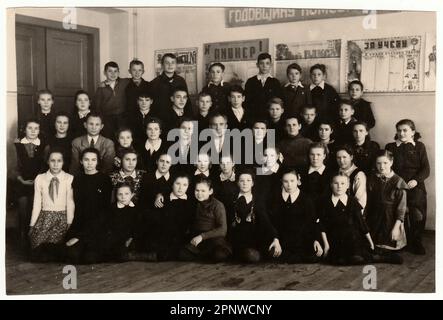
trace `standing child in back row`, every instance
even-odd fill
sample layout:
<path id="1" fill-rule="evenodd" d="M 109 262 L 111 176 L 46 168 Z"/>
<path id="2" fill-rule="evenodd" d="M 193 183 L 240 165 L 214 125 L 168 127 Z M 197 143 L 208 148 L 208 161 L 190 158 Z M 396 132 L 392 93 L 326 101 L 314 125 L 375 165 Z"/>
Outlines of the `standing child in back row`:
<path id="1" fill-rule="evenodd" d="M 405 229 L 408 237 L 408 249 L 415 254 L 425 254 L 425 249 L 422 244 L 422 234 L 425 228 L 427 213 L 427 194 L 424 181 L 430 174 L 430 168 L 425 145 L 418 140 L 421 136 L 416 130 L 415 123 L 409 119 L 402 119 L 396 125 L 397 133 L 395 137 L 395 142 L 387 144 L 385 149 L 393 153 L 394 158 L 393 169 L 407 184 L 409 188 L 407 191 L 407 204 L 409 212 L 409 227 Z"/>
<path id="2" fill-rule="evenodd" d="M 340 99 L 335 89 L 330 85 L 325 82 L 326 78 L 326 66 L 322 64 L 316 64 L 310 68 L 310 72 L 312 84 L 310 86 L 311 93 L 312 99 L 312 104 L 316 106 L 318 115 L 320 119 L 325 119 L 331 121 L 336 121 L 338 113 L 338 108 Z"/>
<path id="3" fill-rule="evenodd" d="M 354 80 L 349 83 L 348 88 L 348 92 L 353 106 L 355 111 L 354 117 L 359 121 L 365 122 L 370 130 L 372 128 L 375 126 L 375 119 L 371 107 L 371 103 L 362 98 L 363 92 L 364 87 L 362 82 L 358 80 Z"/>
<path id="4" fill-rule="evenodd" d="M 272 59 L 270 53 L 260 53 L 257 59 L 257 66 L 259 70 L 258 74 L 248 79 L 245 85 L 245 94 L 246 98 L 245 103 L 247 109 L 254 114 L 260 117 L 265 117 L 267 114 L 267 102 L 272 98 L 276 97 L 283 98 L 283 92 L 279 81 L 271 75 L 272 63 Z"/>
<path id="5" fill-rule="evenodd" d="M 300 115 L 303 106 L 312 104 L 311 93 L 307 85 L 303 85 L 301 81 L 302 71 L 301 67 L 296 63 L 291 63 L 287 68 L 286 74 L 287 72 L 288 83 L 284 86 L 283 90 L 285 105 L 286 113 L 294 115 Z"/>

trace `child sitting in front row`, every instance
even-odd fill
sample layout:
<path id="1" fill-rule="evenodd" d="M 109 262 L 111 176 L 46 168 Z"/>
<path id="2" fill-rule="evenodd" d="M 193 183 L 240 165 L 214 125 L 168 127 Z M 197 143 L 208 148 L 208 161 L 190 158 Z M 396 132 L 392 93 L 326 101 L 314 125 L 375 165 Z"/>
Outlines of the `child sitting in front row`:
<path id="1" fill-rule="evenodd" d="M 289 263 L 310 263 L 318 261 L 323 253 L 323 250 L 319 241 L 320 237 L 316 223 L 317 216 L 314 207 L 313 203 L 309 196 L 298 188 L 299 180 L 297 172 L 293 169 L 284 169 L 282 177 L 282 186 L 281 191 L 276 192 L 270 213 L 271 220 L 277 231 L 277 235 L 281 245 L 281 255 L 277 255 L 278 261 Z"/>
<path id="2" fill-rule="evenodd" d="M 199 259 L 206 259 L 212 262 L 221 262 L 227 260 L 232 253 L 232 250 L 225 237 L 227 232 L 226 212 L 223 204 L 212 196 L 213 192 L 212 183 L 208 178 L 202 178 L 196 182 L 195 189 L 195 197 L 198 201 L 195 216 L 191 225 L 190 241 L 180 252 L 180 260 L 192 261 Z"/>
<path id="3" fill-rule="evenodd" d="M 355 198 L 346 194 L 349 187 L 349 178 L 344 175 L 335 175 L 332 179 L 331 185 L 332 193 L 324 198 L 320 203 L 321 207 L 319 212 L 321 236 L 322 236 L 324 248 L 324 255 L 331 263 L 340 265 L 351 264 L 362 264 L 371 260 L 370 259 L 368 247 L 374 251 L 374 244 L 366 224 L 361 213 L 361 206 Z"/>
<path id="4" fill-rule="evenodd" d="M 230 241 L 233 247 L 233 253 L 235 258 L 241 262 L 252 263 L 258 262 L 264 258 L 274 255 L 278 255 L 281 251 L 279 242 L 276 231 L 272 225 L 266 212 L 266 208 L 259 203 L 257 196 L 253 194 L 252 189 L 254 185 L 254 172 L 246 170 L 238 175 L 238 182 L 239 192 L 235 197 L 233 211 L 228 214 L 228 232 Z"/>

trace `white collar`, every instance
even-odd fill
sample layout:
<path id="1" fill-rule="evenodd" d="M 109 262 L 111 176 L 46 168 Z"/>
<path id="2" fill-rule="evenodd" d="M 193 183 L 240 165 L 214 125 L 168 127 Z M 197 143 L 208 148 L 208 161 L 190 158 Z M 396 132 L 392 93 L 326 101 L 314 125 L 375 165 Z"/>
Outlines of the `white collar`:
<path id="1" fill-rule="evenodd" d="M 259 144 L 263 143 L 263 142 L 265 139 L 265 137 L 261 138 L 260 140 L 258 140 L 255 138 L 254 137 L 254 142 L 255 144 Z"/>
<path id="2" fill-rule="evenodd" d="M 275 173 L 277 173 L 280 167 L 281 166 L 277 163 L 276 163 L 270 168 L 269 168 L 265 166 L 262 167 L 262 172 L 265 174 L 270 174 L 270 172 Z"/>
<path id="3" fill-rule="evenodd" d="M 310 90 L 314 90 L 313 89 L 318 86 L 319 87 L 324 90 L 325 85 L 325 81 L 322 81 L 319 85 L 311 84 L 310 86 Z"/>
<path id="4" fill-rule="evenodd" d="M 286 87 L 291 86 L 304 88 L 304 87 L 301 81 L 300 81 L 295 85 L 293 84 L 288 82 L 284 87 Z"/>
<path id="5" fill-rule="evenodd" d="M 252 200 L 253 196 L 252 193 L 246 194 L 248 195 L 241 193 L 243 192 L 240 192 L 237 199 L 241 197 L 242 196 L 244 196 L 247 204 L 249 204 Z"/>
<path id="6" fill-rule="evenodd" d="M 161 146 L 162 141 L 163 140 L 159 139 L 153 144 L 151 144 L 148 139 L 147 141 L 146 139 L 145 148 L 148 151 L 154 152 L 158 151 Z"/>
<path id="7" fill-rule="evenodd" d="M 339 200 L 346 206 L 347 205 L 348 197 L 346 193 L 338 197 L 334 195 L 331 195 L 331 199 L 333 203 L 334 207 L 336 207 Z"/>
<path id="8" fill-rule="evenodd" d="M 135 169 L 130 175 L 128 175 L 123 172 L 123 170 L 119 170 L 121 171 L 119 172 L 122 178 L 126 178 L 126 177 L 130 176 L 135 179 L 137 177 L 137 173 Z"/>
<path id="9" fill-rule="evenodd" d="M 172 191 L 170 194 L 170 201 L 174 200 L 183 199 L 181 200 L 186 200 L 188 199 L 187 196 L 186 192 L 184 195 L 183 195 L 179 197 L 177 197 Z"/>
<path id="10" fill-rule="evenodd" d="M 322 166 L 318 168 L 314 168 L 311 166 L 309 167 L 308 174 L 310 174 L 314 172 L 318 172 L 321 176 L 326 168 L 325 164 L 324 166 L 323 164 Z"/>
<path id="11" fill-rule="evenodd" d="M 98 139 L 99 139 L 100 135 L 93 137 L 88 134 L 87 137 L 89 144 L 90 144 L 92 139 L 94 139 L 94 143 L 97 143 Z"/>
<path id="12" fill-rule="evenodd" d="M 150 113 L 151 111 L 151 110 L 150 108 L 147 112 L 143 112 L 143 111 L 139 109 L 139 111 L 143 116 L 144 117 Z"/>
<path id="13" fill-rule="evenodd" d="M 184 109 L 181 109 L 177 107 L 174 105 L 172 109 L 173 109 L 174 113 L 178 116 L 183 116 L 184 114 Z"/>
<path id="14" fill-rule="evenodd" d="M 37 138 L 33 141 L 28 140 L 26 137 L 25 137 L 20 140 L 21 145 L 22 144 L 31 144 L 29 143 L 36 145 L 36 146 L 40 146 L 41 142 L 39 138 Z"/>
<path id="15" fill-rule="evenodd" d="M 260 80 L 266 80 L 268 78 L 273 78 L 273 76 L 269 73 L 267 74 L 257 74 L 257 79 Z"/>
<path id="16" fill-rule="evenodd" d="M 286 202 L 289 196 L 291 196 L 291 203 L 294 203 L 297 199 L 298 198 L 300 193 L 300 189 L 297 189 L 297 191 L 291 194 L 286 191 L 282 188 L 282 196 L 284 201 Z"/>
<path id="17" fill-rule="evenodd" d="M 208 171 L 202 172 L 198 169 L 196 169 L 196 171 L 194 173 L 195 176 L 198 175 L 202 174 L 206 176 L 207 177 L 209 177 L 210 173 L 209 174 L 209 169 L 207 170 Z"/>
<path id="18" fill-rule="evenodd" d="M 340 123 L 343 124 L 347 125 L 349 123 L 352 121 L 352 116 L 351 118 L 346 121 L 345 121 L 342 119 L 340 119 Z"/>
<path id="19" fill-rule="evenodd" d="M 46 179 L 50 181 L 51 179 L 55 177 L 56 178 L 60 181 L 64 180 L 65 174 L 65 172 L 63 170 L 56 176 L 51 173 L 49 169 L 45 174 L 46 178 Z"/>
<path id="20" fill-rule="evenodd" d="M 168 172 L 164 174 L 164 175 L 159 172 L 158 169 L 157 169 L 155 173 L 155 175 L 156 179 L 160 179 L 163 176 L 164 177 L 166 181 L 168 181 L 170 177 L 170 173 Z"/>
<path id="21" fill-rule="evenodd" d="M 122 208 L 126 207 L 127 206 L 119 202 L 117 202 L 117 207 L 121 209 Z M 127 205 L 130 207 L 135 207 L 135 205 L 131 200 L 130 203 Z"/>
<path id="22" fill-rule="evenodd" d="M 86 113 L 80 113 L 82 112 L 78 111 L 79 118 L 82 119 L 88 115 L 91 111 L 88 109 Z"/>
<path id="23" fill-rule="evenodd" d="M 349 177 L 352 173 L 353 171 L 357 169 L 356 165 L 354 163 L 350 168 L 346 170 L 340 169 L 339 168 L 339 173 L 347 175 Z"/>
<path id="24" fill-rule="evenodd" d="M 405 142 L 403 142 L 398 139 L 395 142 L 397 147 L 401 145 L 401 144 L 405 144 L 410 143 L 414 146 L 416 145 L 416 142 L 412 139 Z"/>
<path id="25" fill-rule="evenodd" d="M 213 82 L 211 81 L 209 81 L 208 86 L 209 88 L 211 84 L 215 86 L 219 86 Z M 220 86 L 224 86 L 224 80 L 221 80 L 220 85 L 219 83 Z"/>
<path id="26" fill-rule="evenodd" d="M 393 177 L 395 173 L 394 172 L 392 169 L 388 174 L 384 175 L 379 173 L 376 174 L 377 177 L 381 178 L 385 177 L 383 178 L 389 179 Z"/>
<path id="27" fill-rule="evenodd" d="M 225 177 L 223 173 L 220 173 L 220 179 L 222 182 L 225 181 L 230 180 L 228 181 L 235 182 L 236 179 L 235 172 L 232 172 L 231 176 L 228 178 Z"/>

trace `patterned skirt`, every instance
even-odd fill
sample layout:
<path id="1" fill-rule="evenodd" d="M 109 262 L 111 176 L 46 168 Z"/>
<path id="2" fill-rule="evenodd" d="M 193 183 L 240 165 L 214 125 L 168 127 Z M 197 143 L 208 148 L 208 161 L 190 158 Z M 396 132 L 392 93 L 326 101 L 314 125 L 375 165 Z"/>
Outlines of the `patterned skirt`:
<path id="1" fill-rule="evenodd" d="M 30 235 L 31 247 L 35 248 L 42 244 L 46 243 L 57 244 L 63 241 L 66 233 L 68 229 L 66 211 L 44 211 L 42 210 Z"/>

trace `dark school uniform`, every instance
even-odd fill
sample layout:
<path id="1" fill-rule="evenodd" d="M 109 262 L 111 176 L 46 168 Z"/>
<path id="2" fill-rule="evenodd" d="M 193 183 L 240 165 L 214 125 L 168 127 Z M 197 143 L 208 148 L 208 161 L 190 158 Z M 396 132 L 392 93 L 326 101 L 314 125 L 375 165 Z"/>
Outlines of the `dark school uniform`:
<path id="1" fill-rule="evenodd" d="M 296 137 L 288 136 L 280 142 L 279 147 L 280 152 L 283 154 L 283 164 L 288 167 L 300 168 L 308 165 L 308 155 L 309 147 L 312 142 L 310 139 L 304 137 L 299 133 Z"/>
<path id="2" fill-rule="evenodd" d="M 149 93 L 150 87 L 150 83 L 142 78 L 140 82 L 136 83 L 133 79 L 129 79 L 125 92 L 126 96 L 126 109 L 128 113 L 129 114 L 134 113 L 139 110 L 138 109 L 138 98 L 140 94 L 145 93 Z"/>
<path id="3" fill-rule="evenodd" d="M 86 123 L 86 118 L 87 114 L 81 118 L 78 112 L 75 112 L 71 118 L 70 116 L 70 123 L 69 128 L 72 138 L 76 138 L 87 134 L 87 131 L 84 125 L 85 121 Z"/>
<path id="4" fill-rule="evenodd" d="M 286 137 L 285 124 L 285 120 L 282 116 L 279 121 L 275 122 L 273 122 L 268 116 L 268 133 L 269 135 L 269 130 L 274 130 L 275 138 L 275 142 L 278 146 L 278 144 L 282 139 Z"/>
<path id="5" fill-rule="evenodd" d="M 283 88 L 283 92 L 285 107 L 285 113 L 289 115 L 300 115 L 302 110 L 303 106 L 312 104 L 311 92 L 308 85 L 304 85 L 300 83 L 298 85 L 294 85 L 288 82 Z"/>
<path id="6" fill-rule="evenodd" d="M 301 128 L 300 133 L 302 136 L 311 140 L 314 141 L 318 140 L 319 134 L 318 135 L 319 123 L 317 116 L 316 119 L 310 124 L 306 124 L 303 120 Z"/>
<path id="7" fill-rule="evenodd" d="M 233 173 L 230 178 L 225 178 L 220 174 L 215 176 L 213 180 L 213 184 L 214 196 L 222 202 L 225 207 L 226 212 L 232 212 L 233 208 L 232 208 L 234 203 L 235 197 L 239 193 L 239 189 L 238 185 L 236 181 L 236 175 L 237 174 Z"/>
<path id="8" fill-rule="evenodd" d="M 169 105 L 168 109 L 162 111 L 162 118 L 164 125 L 164 130 L 162 130 L 162 135 L 165 139 L 166 138 L 168 133 L 171 129 L 174 129 L 179 128 L 181 121 L 185 118 L 193 119 L 191 110 L 185 108 L 184 112 L 180 115 L 173 109 L 172 105 Z M 157 113 L 157 114 L 160 118 L 160 114 Z"/>
<path id="9" fill-rule="evenodd" d="M 139 205 L 142 210 L 147 209 L 153 209 L 155 200 L 158 194 L 165 194 L 169 193 L 172 187 L 172 177 L 169 172 L 164 175 L 158 174 L 156 169 L 152 171 L 148 171 L 144 176 L 141 183 L 140 198 L 141 200 Z"/>
<path id="10" fill-rule="evenodd" d="M 145 142 L 141 147 L 140 145 L 141 149 L 137 152 L 139 152 L 141 160 L 140 163 L 140 168 L 148 172 L 148 173 L 156 170 L 157 166 L 157 163 L 156 163 L 159 158 L 161 154 L 167 153 L 168 149 L 170 145 L 168 142 L 163 139 L 162 138 L 160 145 L 157 149 L 152 149 L 152 151 L 150 147 L 149 151 L 146 147 L 147 145 L 147 139 Z"/>
<path id="11" fill-rule="evenodd" d="M 175 73 L 170 79 L 163 71 L 162 73 L 155 78 L 150 82 L 152 92 L 154 96 L 153 109 L 160 119 L 164 121 L 168 118 L 168 112 L 171 108 L 171 102 L 170 98 L 175 87 L 184 87 L 188 92 L 186 82 L 184 78 Z M 190 110 L 191 112 L 191 102 L 188 96 L 188 100 L 185 108 Z"/>
<path id="12" fill-rule="evenodd" d="M 354 153 L 354 161 L 355 165 L 363 171 L 368 176 L 374 171 L 375 167 L 376 155 L 380 148 L 379 143 L 372 141 L 367 138 L 362 145 L 357 145 L 355 142 L 352 146 Z"/>
<path id="13" fill-rule="evenodd" d="M 266 257 L 268 253 L 268 248 L 272 242 L 277 236 L 277 232 L 272 225 L 264 208 L 258 203 L 253 195 L 248 203 L 245 196 L 237 196 L 233 206 L 233 212 L 228 214 L 229 238 L 231 244 L 232 244 L 234 256 L 241 261 L 248 262 L 257 262 L 262 259 L 262 256 Z"/>
<path id="14" fill-rule="evenodd" d="M 298 195 L 294 200 L 288 193 L 285 193 L 286 200 L 281 191 L 273 193 L 275 194 L 270 211 L 271 221 L 277 231 L 277 235 L 282 249 L 282 255 L 278 260 L 289 263 L 314 262 L 319 259 L 315 257 L 313 245 L 315 240 L 319 240 L 320 236 L 317 224 L 317 214 L 315 210 L 314 205 L 310 197 L 301 190 Z"/>
<path id="15" fill-rule="evenodd" d="M 300 178 L 301 182 L 300 189 L 313 200 L 314 204 L 318 204 L 318 202 L 322 197 L 326 196 L 329 191 L 331 179 L 333 175 L 334 171 L 327 166 L 323 168 L 315 169 L 309 166 L 303 168 L 300 172 Z"/>
<path id="16" fill-rule="evenodd" d="M 256 172 L 255 183 L 253 189 L 254 193 L 257 197 L 257 202 L 266 209 L 270 207 L 272 203 L 272 196 L 276 190 L 281 188 L 282 169 L 281 165 L 277 164 L 277 165 L 269 170 L 269 169 L 265 167 L 261 167 L 257 168 Z"/>
<path id="17" fill-rule="evenodd" d="M 142 113 L 138 108 L 132 112 L 127 114 L 126 121 L 128 128 L 130 128 L 132 133 L 133 141 L 134 148 L 140 153 L 147 139 L 146 126 L 151 117 L 155 117 L 155 113 L 151 109 L 146 114 Z"/>
<path id="18" fill-rule="evenodd" d="M 202 92 L 206 93 L 210 95 L 212 100 L 212 104 L 211 111 L 214 112 L 221 112 L 229 106 L 229 102 L 228 98 L 230 94 L 230 86 L 228 82 L 221 81 L 222 82 L 218 85 L 211 82 L 207 85 L 202 88 Z"/>
<path id="19" fill-rule="evenodd" d="M 243 115 L 241 119 L 239 120 L 236 116 L 234 112 L 232 107 L 228 107 L 225 111 L 225 113 L 227 117 L 227 123 L 228 127 L 230 130 L 237 129 L 241 131 L 247 128 L 251 128 L 253 119 L 252 118 L 252 113 L 247 110 L 243 107 Z"/>
<path id="20" fill-rule="evenodd" d="M 63 157 L 63 165 L 62 170 L 68 173 L 69 173 L 70 166 L 71 164 L 72 152 L 72 140 L 73 140 L 72 136 L 68 136 L 61 138 L 59 138 L 55 136 L 48 138 L 48 143 L 44 150 L 45 158 L 49 155 L 50 150 L 55 148 L 62 151 Z M 45 167 L 46 171 L 49 167 L 46 163 Z"/>
<path id="21" fill-rule="evenodd" d="M 316 108 L 319 119 L 334 121 L 338 118 L 338 110 L 340 99 L 339 95 L 336 91 L 330 84 L 324 83 L 324 89 L 319 86 L 310 86 L 311 91 L 312 103 Z"/>
<path id="22" fill-rule="evenodd" d="M 105 239 L 106 231 L 105 226 L 107 221 L 107 217 L 111 199 L 112 185 L 109 176 L 99 172 L 95 174 L 89 175 L 81 173 L 74 178 L 72 186 L 73 186 L 75 209 L 74 220 L 66 236 L 66 241 L 76 237 L 79 241 L 75 245 L 65 247 L 67 260 L 72 263 L 93 263 L 101 261 L 104 252 L 106 237 Z"/>
<path id="23" fill-rule="evenodd" d="M 335 140 L 338 145 L 352 145 L 354 141 L 353 132 L 353 128 L 354 124 L 358 121 L 356 119 L 352 117 L 348 122 L 343 122 L 345 121 L 341 120 L 336 121 L 335 126 L 334 134 Z"/>
<path id="24" fill-rule="evenodd" d="M 355 111 L 354 113 L 354 117 L 359 121 L 365 122 L 368 126 L 369 130 L 375 126 L 376 121 L 372 110 L 371 103 L 372 102 L 367 101 L 364 99 L 360 99 L 358 100 L 351 100 L 353 106 Z"/>
<path id="25" fill-rule="evenodd" d="M 281 86 L 279 80 L 271 76 L 267 78 L 263 86 L 257 75 L 250 78 L 246 81 L 245 88 L 245 108 L 249 111 L 256 117 L 265 117 L 267 114 L 267 104 L 270 99 L 276 97 L 283 99 L 283 94 Z"/>
<path id="26" fill-rule="evenodd" d="M 52 109 L 49 113 L 44 113 L 40 111 L 38 112 L 37 117 L 38 122 L 39 120 L 40 126 L 40 131 L 39 135 L 41 139 L 47 141 L 51 137 L 55 135 L 55 113 Z"/>

